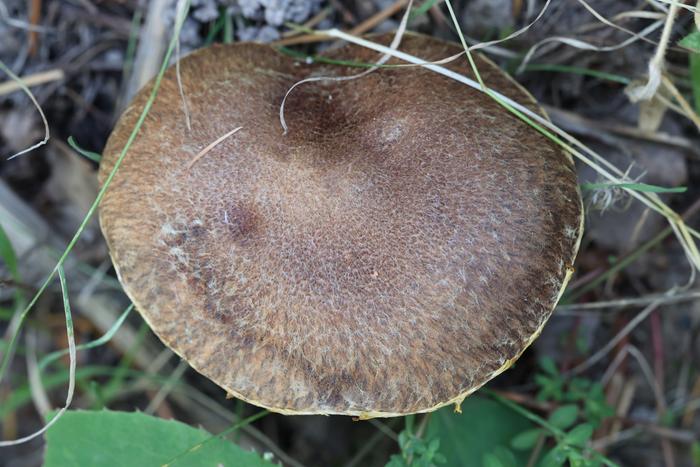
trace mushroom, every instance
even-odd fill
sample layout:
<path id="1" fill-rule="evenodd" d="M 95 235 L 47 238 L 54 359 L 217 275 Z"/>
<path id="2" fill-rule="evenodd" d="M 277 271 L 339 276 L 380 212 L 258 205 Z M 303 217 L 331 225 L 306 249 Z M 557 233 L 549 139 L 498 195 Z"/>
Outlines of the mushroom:
<path id="1" fill-rule="evenodd" d="M 569 279 L 582 232 L 582 205 L 572 157 L 484 94 L 423 68 L 383 68 L 354 81 L 319 81 L 298 87 L 287 99 L 285 113 L 290 132 L 284 136 L 279 121 L 279 105 L 290 85 L 307 76 L 352 75 L 358 69 L 333 65 L 301 63 L 263 44 L 218 45 L 195 52 L 181 61 L 181 73 L 191 119 L 191 131 L 186 126 L 174 69 L 167 71 L 156 101 L 100 205 L 100 222 L 116 270 L 127 294 L 158 337 L 195 369 L 240 399 L 286 414 L 341 414 L 365 417 L 390 416 L 429 411 L 461 400 L 510 366 L 541 332 Z M 148 97 L 149 85 L 136 96 L 109 138 L 100 170 L 102 182 L 111 171 Z M 490 61 L 476 57 L 484 82 L 505 95 L 538 109 L 531 96 Z M 401 49 L 431 61 L 459 52 L 457 45 L 421 35 L 406 34 Z M 352 45 L 330 52 L 327 57 L 373 63 L 377 54 Z M 220 142 L 192 165 L 196 154 L 239 125 L 243 129 Z M 462 59 L 447 66 L 466 75 L 472 75 Z M 374 40 L 386 44 L 392 37 L 375 35 Z"/>

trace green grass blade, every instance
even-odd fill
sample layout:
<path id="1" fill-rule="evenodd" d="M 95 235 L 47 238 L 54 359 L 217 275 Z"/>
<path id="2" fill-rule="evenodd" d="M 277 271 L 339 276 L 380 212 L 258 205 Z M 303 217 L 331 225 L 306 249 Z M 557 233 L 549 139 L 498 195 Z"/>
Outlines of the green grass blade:
<path id="1" fill-rule="evenodd" d="M 102 387 L 101 391 L 103 399 L 108 400 L 115 396 L 121 390 L 123 382 L 128 375 L 131 366 L 135 356 L 143 344 L 146 336 L 149 330 L 147 323 L 142 322 L 132 346 L 128 349 L 109 379 Z"/>
<path id="2" fill-rule="evenodd" d="M 110 341 L 119 329 L 135 306 L 131 303 L 115 322 L 112 326 L 104 335 L 97 339 L 77 346 L 75 350 L 84 350 L 94 348 L 105 344 Z M 42 371 L 51 363 L 69 353 L 69 349 L 64 349 L 62 350 L 53 352 L 45 356 L 38 365 L 40 371 Z"/>
<path id="3" fill-rule="evenodd" d="M 171 40 L 160 69 L 155 79 L 151 92 L 142 112 L 123 149 L 118 157 L 112 170 L 108 175 L 95 200 L 72 238 L 53 269 L 29 303 L 23 310 L 20 316 L 18 325 L 10 340 L 9 351 L 5 353 L 0 370 L 0 382 L 2 381 L 9 365 L 9 359 L 25 319 L 29 312 L 52 281 L 74 247 L 96 211 L 98 206 L 132 144 L 139 132 L 156 98 L 163 77 L 178 40 L 179 34 L 190 7 L 190 0 L 187 0 L 181 17 L 177 20 Z"/>
<path id="4" fill-rule="evenodd" d="M 17 258 L 13 247 L 10 240 L 1 224 L 0 225 L 0 257 L 9 271 L 11 277 L 15 282 L 20 282 L 20 277 L 19 275 Z"/>
<path id="5" fill-rule="evenodd" d="M 642 192 L 663 193 L 683 193 L 687 191 L 687 187 L 676 187 L 668 188 L 642 183 L 585 183 L 580 185 L 583 190 L 597 190 L 615 188 L 629 189 Z"/>
<path id="6" fill-rule="evenodd" d="M 691 82 L 692 90 L 694 98 L 694 103 L 696 112 L 700 113 L 700 53 L 693 53 L 690 57 L 690 70 Z"/>
<path id="7" fill-rule="evenodd" d="M 562 65 L 548 64 L 530 64 L 525 67 L 525 71 L 540 71 L 551 72 L 568 73 L 593 77 L 600 79 L 627 85 L 631 82 L 631 79 L 627 77 L 611 73 L 594 70 L 586 68 Z"/>
<path id="8" fill-rule="evenodd" d="M 685 37 L 679 42 L 679 45 L 688 49 L 689 49 L 689 67 L 691 82 L 691 86 L 694 98 L 696 112 L 700 113 L 700 31 L 696 30 Z"/>
<path id="9" fill-rule="evenodd" d="M 75 141 L 74 137 L 69 135 L 67 141 L 71 148 L 72 148 L 84 157 L 94 162 L 99 163 L 101 160 L 101 155 L 97 153 L 83 149 Z"/>
<path id="10" fill-rule="evenodd" d="M 412 10 L 409 17 L 409 21 L 413 20 L 418 17 L 419 17 L 428 12 L 433 6 L 437 4 L 439 0 L 426 0 L 425 2 Z"/>

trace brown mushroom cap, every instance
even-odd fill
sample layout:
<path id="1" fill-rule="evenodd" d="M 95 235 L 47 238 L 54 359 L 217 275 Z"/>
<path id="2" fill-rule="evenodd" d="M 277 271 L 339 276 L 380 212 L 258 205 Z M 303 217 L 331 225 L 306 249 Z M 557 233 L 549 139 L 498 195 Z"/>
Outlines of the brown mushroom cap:
<path id="1" fill-rule="evenodd" d="M 166 73 L 157 100 L 101 203 L 100 220 L 116 268 L 126 291 L 155 333 L 194 368 L 239 398 L 282 413 L 385 416 L 428 411 L 458 401 L 507 368 L 539 334 L 568 280 L 580 240 L 583 211 L 572 159 L 553 143 L 480 92 L 423 68 L 381 69 L 357 80 L 313 82 L 296 88 L 287 101 L 285 114 L 290 133 L 282 135 L 278 106 L 289 87 L 304 77 L 356 74 L 357 68 L 299 63 L 268 46 L 244 43 L 199 50 L 181 61 L 181 71 L 192 122 L 191 132 L 186 127 L 173 68 Z M 100 174 L 102 181 L 112 169 L 149 95 L 150 85 L 140 92 L 118 123 L 105 149 Z M 400 49 L 428 60 L 437 60 L 459 52 L 460 46 L 409 33 Z M 535 109 L 532 98 L 494 65 L 480 57 L 476 60 L 487 85 Z M 330 53 L 331 58 L 373 62 L 377 53 L 351 45 Z M 206 146 L 239 125 L 244 128 L 216 146 L 189 169 L 187 164 Z M 447 67 L 471 76 L 466 60 L 457 60 Z M 386 45 L 390 36 L 373 37 Z"/>

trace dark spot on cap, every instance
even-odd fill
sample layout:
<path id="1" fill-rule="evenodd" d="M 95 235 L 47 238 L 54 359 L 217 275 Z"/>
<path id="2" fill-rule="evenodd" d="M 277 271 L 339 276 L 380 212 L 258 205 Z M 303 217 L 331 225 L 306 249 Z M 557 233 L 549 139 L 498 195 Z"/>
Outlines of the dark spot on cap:
<path id="1" fill-rule="evenodd" d="M 233 241 L 238 242 L 249 240 L 257 230 L 259 222 L 254 207 L 241 204 L 231 204 L 226 210 L 224 214 L 224 222 L 231 236 Z"/>

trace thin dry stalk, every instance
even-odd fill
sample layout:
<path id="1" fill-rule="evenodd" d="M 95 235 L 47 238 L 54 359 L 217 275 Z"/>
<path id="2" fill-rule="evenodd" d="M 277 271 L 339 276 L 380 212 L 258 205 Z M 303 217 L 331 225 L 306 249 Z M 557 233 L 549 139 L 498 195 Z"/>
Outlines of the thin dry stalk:
<path id="1" fill-rule="evenodd" d="M 45 133 L 44 138 L 39 142 L 8 157 L 8 160 L 20 156 L 46 144 L 50 138 L 50 132 L 48 122 L 44 113 L 41 107 L 33 94 L 29 89 L 22 79 L 17 76 L 14 72 L 1 61 L 0 62 L 0 70 L 4 71 L 27 95 L 40 114 L 44 127 Z"/>
<path id="2" fill-rule="evenodd" d="M 215 147 L 223 141 L 231 136 L 243 128 L 244 127 L 238 127 L 223 135 L 207 146 L 194 157 L 187 165 L 187 170 L 191 169 L 192 166 L 198 161 Z"/>
<path id="3" fill-rule="evenodd" d="M 186 126 L 189 131 L 191 131 L 191 122 L 189 108 L 183 86 L 180 67 L 180 41 L 179 36 L 176 42 L 175 58 L 176 62 L 176 77 L 178 88 L 182 103 Z M 186 0 L 179 0 L 176 7 L 177 11 L 176 16 L 180 17 L 184 11 L 186 4 Z"/>
<path id="4" fill-rule="evenodd" d="M 169 395 L 178 381 L 189 367 L 186 361 L 182 360 L 177 366 L 163 386 L 158 391 L 145 409 L 145 414 L 152 414 L 159 408 L 162 403 Z"/>
<path id="5" fill-rule="evenodd" d="M 21 77 L 21 79 L 27 87 L 33 87 L 55 81 L 61 81 L 66 77 L 62 69 L 52 69 Z M 21 85 L 16 80 L 12 80 L 0 83 L 0 96 L 12 93 L 22 89 Z"/>
<path id="6" fill-rule="evenodd" d="M 361 78 L 373 72 L 390 59 L 392 55 L 385 52 L 373 66 L 362 72 L 354 75 L 346 76 L 311 77 L 298 81 L 289 88 L 282 100 L 279 111 L 279 117 L 283 132 L 286 135 L 288 131 L 288 126 L 285 119 L 284 112 L 286 101 L 295 88 L 306 83 L 321 81 L 332 81 L 336 82 L 352 80 Z M 387 49 L 394 52 L 398 47 L 402 39 L 406 29 L 410 11 L 414 0 L 409 0 L 404 14 L 397 30 L 391 43 Z"/>
<path id="7" fill-rule="evenodd" d="M 672 2 L 665 21 L 658 47 L 655 54 L 648 64 L 648 82 L 642 87 L 628 88 L 627 93 L 632 102 L 636 102 L 646 100 L 650 100 L 656 93 L 661 81 L 666 51 L 670 42 L 670 38 L 677 13 L 679 9 L 679 2 Z"/>
<path id="8" fill-rule="evenodd" d="M 371 30 L 385 20 L 402 10 L 407 4 L 409 0 L 397 0 L 394 3 L 367 19 L 348 31 L 349 34 L 360 35 Z M 327 36 L 320 34 L 308 34 L 299 36 L 286 38 L 273 42 L 272 45 L 279 46 L 286 46 L 320 42 L 328 40 Z"/>
<path id="9" fill-rule="evenodd" d="M 28 378 L 31 397 L 37 411 L 43 418 L 51 411 L 51 405 L 45 389 L 42 383 L 36 355 L 37 345 L 36 331 L 32 330 L 26 335 L 27 351 L 26 358 Z"/>

